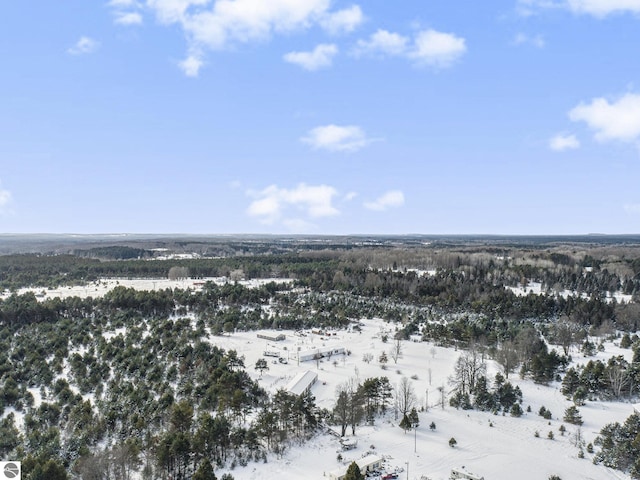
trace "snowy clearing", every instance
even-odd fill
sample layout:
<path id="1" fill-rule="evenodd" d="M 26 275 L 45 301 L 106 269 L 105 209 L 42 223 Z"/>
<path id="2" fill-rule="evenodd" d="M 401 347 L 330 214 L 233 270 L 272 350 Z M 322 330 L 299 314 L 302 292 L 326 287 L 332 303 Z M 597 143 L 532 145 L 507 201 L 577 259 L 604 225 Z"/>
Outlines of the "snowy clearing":
<path id="1" fill-rule="evenodd" d="M 384 457 L 389 468 L 402 467 L 406 471 L 399 478 L 442 480 L 448 479 L 452 469 L 462 467 L 488 480 L 545 480 L 552 474 L 564 479 L 629 479 L 623 473 L 592 464 L 592 455 L 586 452 L 584 459 L 578 459 L 578 449 L 574 444 L 577 427 L 561 421 L 565 410 L 571 403 L 560 392 L 558 382 L 545 387 L 512 375 L 508 380 L 522 388 L 524 416 L 519 418 L 469 410 L 457 410 L 446 404 L 443 410 L 439 404 L 438 386 L 450 391 L 448 380 L 460 352 L 435 346 L 426 342 L 402 341 L 403 354 L 395 365 L 391 358 L 383 371 L 377 357 L 392 347 L 391 342 L 383 343 L 381 332 L 395 332 L 395 325 L 381 320 L 361 320 L 362 331 L 343 331 L 297 334 L 287 331 L 285 340 L 276 342 L 259 339 L 256 332 L 244 332 L 222 337 L 212 337 L 211 342 L 225 349 L 234 349 L 244 357 L 247 372 L 271 393 L 283 387 L 298 373 L 308 370 L 318 373 L 318 381 L 310 388 L 319 407 L 330 409 L 334 406 L 336 387 L 353 376 L 361 381 L 371 377 L 387 376 L 394 386 L 404 377 L 410 378 L 416 394 L 418 409 L 428 404 L 428 411 L 419 411 L 420 427 L 405 434 L 392 414 L 376 419 L 375 426 L 360 426 L 356 431 L 357 449 L 341 452 L 338 438 L 328 434 L 321 434 L 305 445 L 292 445 L 280 459 L 270 455 L 268 463 L 237 467 L 231 471 L 238 480 L 288 480 L 329 478 L 329 472 L 371 452 Z M 580 432 L 586 443 L 592 442 L 604 424 L 616 421 L 623 422 L 633 411 L 633 404 L 618 402 L 589 402 L 580 409 L 584 422 Z M 297 362 L 297 352 L 327 346 L 345 346 L 351 353 L 317 361 Z M 606 343 L 606 350 L 594 358 L 622 354 L 628 356 L 630 352 Z M 267 358 L 269 369 L 261 376 L 253 366 L 258 358 Z M 262 354 L 267 350 L 279 352 L 289 363 L 284 364 Z M 542 405 L 554 414 L 549 422 L 537 414 Z M 487 376 L 491 381 L 499 368 L 489 359 Z M 587 359 L 575 352 L 574 363 L 585 363 Z M 362 360 L 365 353 L 373 353 L 373 359 L 369 364 Z M 448 443 L 452 436 L 458 441 L 454 449 Z M 558 429 L 563 423 L 567 429 L 563 436 Z M 432 421 L 438 426 L 434 432 L 428 428 Z M 554 440 L 547 439 L 549 430 L 554 432 Z M 338 453 L 343 455 L 343 463 L 337 460 Z M 531 406 L 531 413 L 526 413 L 527 406 Z"/>

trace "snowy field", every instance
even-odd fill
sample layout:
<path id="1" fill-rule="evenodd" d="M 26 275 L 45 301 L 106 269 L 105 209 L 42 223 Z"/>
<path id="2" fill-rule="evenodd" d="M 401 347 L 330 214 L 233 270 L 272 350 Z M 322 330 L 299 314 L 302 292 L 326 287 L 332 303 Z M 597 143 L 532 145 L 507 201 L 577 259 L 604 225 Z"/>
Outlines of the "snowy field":
<path id="1" fill-rule="evenodd" d="M 103 296 L 117 286 L 121 286 L 143 291 L 148 291 L 170 289 L 189 289 L 196 290 L 201 289 L 206 282 L 210 281 L 219 285 L 223 285 L 230 282 L 226 277 L 213 277 L 209 278 L 169 280 L 169 279 L 129 278 L 109 278 L 101 279 L 83 286 L 67 286 L 51 289 L 32 287 L 20 288 L 16 293 L 21 294 L 32 292 L 41 300 L 49 299 L 57 297 L 61 298 L 76 297 L 85 298 L 89 297 L 98 298 Z M 255 288 L 270 282 L 283 283 L 290 283 L 294 280 L 282 278 L 271 278 L 269 279 L 255 279 L 237 281 L 241 285 L 251 288 Z M 9 291 L 3 291 L 0 298 L 4 299 L 11 295 Z"/>
<path id="2" fill-rule="evenodd" d="M 319 335 L 308 332 L 303 337 L 287 331 L 285 341 L 271 342 L 257 338 L 257 332 L 239 333 L 223 337 L 212 337 L 212 342 L 226 349 L 235 349 L 244 356 L 247 372 L 271 393 L 284 386 L 299 372 L 311 370 L 318 374 L 318 380 L 312 388 L 318 406 L 330 409 L 334 406 L 336 387 L 354 376 L 361 382 L 370 377 L 388 376 L 394 386 L 405 376 L 412 379 L 419 409 L 428 404 L 428 410 L 419 412 L 420 424 L 417 430 L 405 434 L 391 414 L 385 418 L 377 418 L 375 426 L 361 426 L 356 431 L 357 449 L 342 453 L 343 464 L 336 459 L 340 449 L 338 438 L 324 433 L 305 445 L 289 447 L 281 459 L 271 455 L 268 462 L 236 468 L 231 472 L 237 480 L 288 480 L 329 478 L 329 473 L 342 465 L 372 452 L 385 458 L 390 469 L 404 468 L 399 478 L 441 480 L 448 479 L 452 468 L 463 467 L 487 480 L 546 480 L 551 475 L 559 475 L 563 480 L 578 479 L 629 479 L 624 474 L 592 463 L 592 455 L 585 451 L 585 459 L 580 459 L 574 442 L 576 427 L 562 421 L 563 412 L 571 403 L 561 395 L 558 384 L 540 386 L 513 375 L 508 379 L 523 390 L 523 409 L 530 405 L 532 412 L 516 418 L 483 412 L 457 410 L 446 404 L 444 409 L 440 408 L 438 387 L 443 386 L 449 392 L 448 380 L 460 352 L 433 346 L 429 343 L 402 342 L 403 355 L 395 365 L 391 357 L 384 371 L 377 360 L 380 353 L 391 349 L 391 341 L 382 343 L 382 332 L 394 333 L 394 326 L 381 320 L 363 320 L 362 332 L 335 331 L 335 335 Z M 589 402 L 580 409 L 584 422 L 580 432 L 586 443 L 593 442 L 601 427 L 613 421 L 622 422 L 634 411 L 630 403 Z M 295 352 L 333 345 L 346 347 L 352 354 L 335 356 L 316 365 L 316 361 L 296 362 Z M 274 363 L 272 357 L 266 357 L 270 368 L 261 376 L 253 367 L 265 350 L 277 350 L 285 357 L 289 357 L 288 364 Z M 608 343 L 605 351 L 592 358 L 606 358 L 620 353 L 630 360 L 630 352 Z M 554 414 L 550 422 L 537 414 L 542 405 Z M 496 365 L 489 359 L 487 373 L 491 381 L 498 370 Z M 371 352 L 375 359 L 369 364 L 363 361 L 363 353 Z M 574 350 L 575 363 L 585 363 L 586 359 Z M 453 449 L 447 443 L 452 436 L 458 441 Z M 564 423 L 566 432 L 563 436 L 558 428 Z M 433 420 L 437 429 L 431 432 L 429 425 Z M 548 431 L 553 431 L 555 439 L 547 439 Z"/>

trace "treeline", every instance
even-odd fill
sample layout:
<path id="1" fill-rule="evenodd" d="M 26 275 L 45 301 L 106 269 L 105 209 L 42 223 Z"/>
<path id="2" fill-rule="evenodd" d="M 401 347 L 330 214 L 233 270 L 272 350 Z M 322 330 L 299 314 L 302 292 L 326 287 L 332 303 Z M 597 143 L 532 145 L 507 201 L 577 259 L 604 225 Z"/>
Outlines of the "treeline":
<path id="1" fill-rule="evenodd" d="M 193 277 L 227 277 L 234 271 L 241 271 L 246 278 L 290 277 L 317 291 L 343 290 L 359 295 L 377 295 L 427 303 L 437 302 L 441 306 L 481 309 L 486 305 L 501 306 L 500 315 L 551 315 L 567 309 L 553 301 L 559 292 L 570 291 L 576 296 L 585 295 L 598 299 L 620 292 L 630 295 L 640 295 L 640 252 L 632 250 L 625 259 L 599 258 L 587 254 L 581 256 L 551 251 L 529 251 L 486 248 L 484 252 L 428 248 L 361 248 L 318 250 L 308 245 L 300 247 L 296 253 L 254 254 L 250 250 L 239 256 L 175 260 L 139 259 L 148 257 L 148 250 L 124 246 L 101 247 L 77 252 L 82 256 L 66 255 L 0 255 L 0 288 L 8 289 L 30 286 L 48 287 L 63 284 L 90 282 L 102 277 L 134 277 L 165 278 L 172 267 L 184 268 Z M 504 286 L 526 286 L 533 281 L 542 283 L 542 290 L 549 295 L 536 296 L 538 300 L 523 298 L 517 301 L 505 295 Z M 435 275 L 420 275 L 414 268 L 429 270 Z M 103 261 L 88 257 L 101 257 Z M 115 262 L 109 258 L 121 258 Z"/>
<path id="2" fill-rule="evenodd" d="M 185 268 L 191 277 L 197 278 L 212 277 L 229 277 L 232 271 L 241 270 L 245 279 L 278 277 L 299 278 L 312 277 L 323 270 L 335 268 L 334 254 L 322 255 L 310 253 L 306 255 L 289 254 L 285 255 L 245 256 L 226 258 L 209 258 L 170 260 L 139 259 L 114 261 L 110 260 L 101 261 L 95 258 L 80 257 L 73 255 L 44 255 L 28 254 L 0 256 L 0 289 L 10 290 L 30 286 L 47 288 L 61 285 L 84 284 L 108 277 L 135 278 L 167 278 L 169 270 L 175 266 Z"/>

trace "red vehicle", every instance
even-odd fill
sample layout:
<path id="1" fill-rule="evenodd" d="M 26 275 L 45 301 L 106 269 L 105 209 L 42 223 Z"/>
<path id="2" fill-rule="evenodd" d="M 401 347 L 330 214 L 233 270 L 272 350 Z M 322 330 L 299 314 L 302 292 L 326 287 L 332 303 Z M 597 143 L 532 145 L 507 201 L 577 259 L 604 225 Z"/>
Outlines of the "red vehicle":
<path id="1" fill-rule="evenodd" d="M 398 477 L 397 473 L 389 473 L 382 476 L 382 480 L 389 480 L 398 478 Z"/>

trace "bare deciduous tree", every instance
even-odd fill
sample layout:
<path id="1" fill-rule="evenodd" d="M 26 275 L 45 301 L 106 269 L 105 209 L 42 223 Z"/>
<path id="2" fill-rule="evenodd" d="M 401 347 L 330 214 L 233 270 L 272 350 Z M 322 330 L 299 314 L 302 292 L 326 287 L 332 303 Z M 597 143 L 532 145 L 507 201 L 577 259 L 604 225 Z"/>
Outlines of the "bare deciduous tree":
<path id="1" fill-rule="evenodd" d="M 399 384 L 397 386 L 395 394 L 395 403 L 397 412 L 403 417 L 415 406 L 416 400 L 415 392 L 411 381 L 407 377 L 403 377 Z"/>
<path id="2" fill-rule="evenodd" d="M 189 276 L 189 272 L 187 267 L 174 266 L 169 269 L 168 275 L 168 279 L 171 280 L 178 280 L 186 278 Z"/>
<path id="3" fill-rule="evenodd" d="M 519 355 L 515 344 L 510 340 L 502 343 L 499 349 L 495 353 L 494 359 L 502 368 L 506 378 L 509 378 L 509 373 L 513 372 L 519 363 Z"/>
<path id="4" fill-rule="evenodd" d="M 469 394 L 474 388 L 478 378 L 486 373 L 486 364 L 481 359 L 481 357 L 476 349 L 472 347 L 469 351 L 464 352 L 458 359 L 454 368 L 454 376 L 450 378 L 450 382 L 456 390 L 462 394 Z"/>
<path id="5" fill-rule="evenodd" d="M 400 339 L 396 339 L 389 353 L 389 354 L 394 361 L 394 364 L 397 364 L 398 359 L 402 356 L 402 346 L 401 341 Z"/>
<path id="6" fill-rule="evenodd" d="M 630 384 L 631 380 L 627 367 L 625 359 L 617 359 L 613 358 L 609 360 L 609 364 L 606 369 L 607 379 L 611 390 L 615 398 L 620 398 L 622 395 L 622 391 Z"/>

